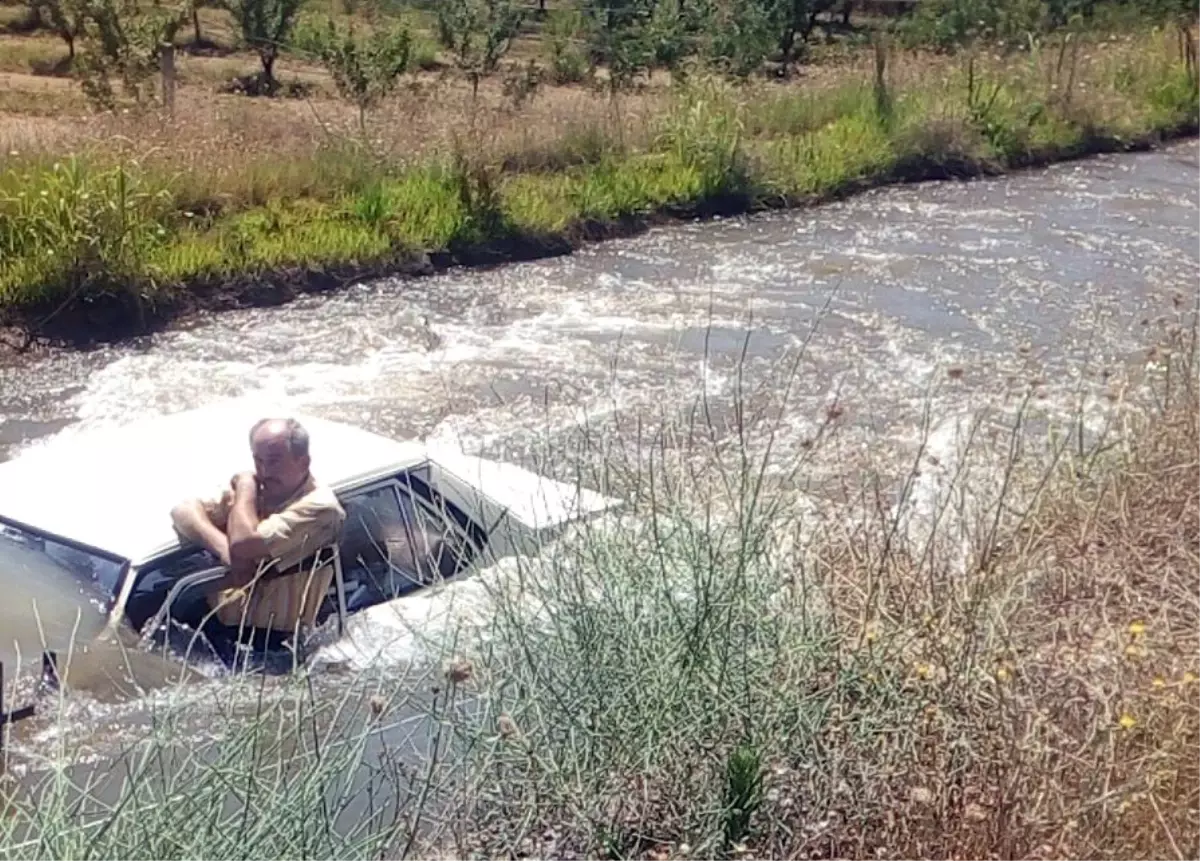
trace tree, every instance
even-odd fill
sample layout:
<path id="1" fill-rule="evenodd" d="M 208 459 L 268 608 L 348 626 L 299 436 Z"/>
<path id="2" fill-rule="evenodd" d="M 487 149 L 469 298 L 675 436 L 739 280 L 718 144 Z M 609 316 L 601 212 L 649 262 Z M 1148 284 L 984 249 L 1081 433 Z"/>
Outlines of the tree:
<path id="1" fill-rule="evenodd" d="M 162 45 L 171 43 L 187 15 L 187 7 L 146 6 L 135 0 L 90 0 L 82 32 L 82 50 L 79 60 L 80 82 L 86 96 L 95 104 L 111 108 L 114 98 L 111 81 L 114 77 L 120 80 L 125 93 L 141 102 L 153 92 L 153 81 L 158 68 Z"/>
<path id="2" fill-rule="evenodd" d="M 68 50 L 68 60 L 74 61 L 76 54 L 76 42 L 82 34 L 88 10 L 87 0 L 30 0 L 28 7 L 35 20 L 43 22 L 66 43 Z"/>
<path id="3" fill-rule="evenodd" d="M 777 38 L 774 25 L 769 14 L 771 10 L 762 0 L 709 0 L 705 11 L 708 25 L 701 43 L 701 56 L 726 74 L 738 78 L 745 78 L 757 71 L 776 47 Z"/>
<path id="4" fill-rule="evenodd" d="M 198 47 L 204 43 L 199 13 L 199 9 L 208 5 L 206 0 L 191 0 L 190 5 L 190 13 L 193 29 L 193 44 Z"/>
<path id="5" fill-rule="evenodd" d="M 395 30 L 377 30 L 364 39 L 357 38 L 351 25 L 343 34 L 330 19 L 328 26 L 328 36 L 321 50 L 321 60 L 331 75 L 339 94 L 358 106 L 360 130 L 365 131 L 365 114 L 395 89 L 401 75 L 408 69 L 411 56 L 411 37 L 406 27 Z"/>
<path id="6" fill-rule="evenodd" d="M 630 87 L 638 74 L 650 68 L 655 56 L 652 31 L 650 26 L 654 9 L 654 0 L 602 0 L 589 8 L 591 23 L 589 43 L 593 64 L 603 64 L 608 70 L 608 89 L 612 97 Z"/>
<path id="7" fill-rule="evenodd" d="M 789 71 L 791 64 L 797 57 L 797 39 L 801 48 L 807 43 L 817 23 L 817 16 L 831 9 L 838 0 L 762 0 L 766 5 L 766 12 L 776 34 L 779 57 L 785 74 Z"/>
<path id="8" fill-rule="evenodd" d="M 274 93 L 277 85 L 273 72 L 273 67 L 281 49 L 289 39 L 303 0 L 223 0 L 224 8 L 234 16 L 244 43 L 258 54 L 262 67 L 262 82 L 267 93 Z"/>
<path id="9" fill-rule="evenodd" d="M 473 99 L 477 94 L 480 80 L 496 71 L 500 60 L 509 49 L 521 26 L 524 15 L 519 6 L 511 0 L 443 0 L 437 7 L 438 35 L 443 46 L 452 51 L 457 66 L 467 74 L 472 86 Z"/>

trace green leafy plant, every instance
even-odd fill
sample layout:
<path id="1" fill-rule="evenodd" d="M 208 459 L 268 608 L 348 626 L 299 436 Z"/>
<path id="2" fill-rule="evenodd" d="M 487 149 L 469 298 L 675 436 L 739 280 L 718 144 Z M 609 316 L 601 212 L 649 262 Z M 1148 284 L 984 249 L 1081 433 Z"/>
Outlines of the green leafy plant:
<path id="1" fill-rule="evenodd" d="M 653 0 L 605 0 L 603 5 L 592 8 L 589 44 L 593 63 L 606 67 L 607 76 L 603 83 L 611 98 L 630 89 L 639 75 L 650 69 L 655 58 L 649 25 L 653 10 Z"/>
<path id="2" fill-rule="evenodd" d="M 524 18 L 524 13 L 520 6 L 512 0 L 445 0 L 436 7 L 438 33 L 441 44 L 452 52 L 456 66 L 467 75 L 472 87 L 473 97 L 477 97 L 480 80 L 495 72 L 502 57 L 508 52 Z"/>
<path id="3" fill-rule="evenodd" d="M 122 166 L 94 171 L 84 161 L 74 158 L 56 164 L 48 171 L 32 172 L 0 187 L 0 294 L 11 281 L 10 267 L 16 267 L 26 281 L 26 293 L 36 305 L 67 301 L 84 291 L 122 294 L 133 297 L 141 307 L 140 285 L 146 284 L 147 259 L 168 238 L 167 217 L 173 203 L 168 190 L 148 184 L 136 173 Z"/>
<path id="4" fill-rule="evenodd" d="M 153 94 L 155 77 L 158 71 L 162 45 L 171 43 L 188 13 L 187 5 L 172 7 L 157 6 L 145 8 L 133 0 L 90 0 L 83 26 L 84 42 L 77 69 L 81 86 L 87 98 L 98 107 L 111 108 L 116 100 L 112 84 L 113 79 L 119 80 L 125 94 L 142 103 Z"/>
<path id="5" fill-rule="evenodd" d="M 320 58 L 329 72 L 340 95 L 358 107 L 360 129 L 365 130 L 365 115 L 395 90 L 401 76 L 408 70 L 411 58 L 412 41 L 408 29 L 403 27 L 392 30 L 376 30 L 366 37 L 356 37 L 352 25 L 342 32 L 330 19 Z"/>
<path id="6" fill-rule="evenodd" d="M 749 833 L 751 822 L 762 801 L 763 767 L 761 754 L 752 744 L 742 743 L 731 752 L 726 763 L 724 808 L 725 812 L 724 832 L 725 848 L 729 848 L 743 840 Z"/>
<path id="7" fill-rule="evenodd" d="M 584 49 L 584 21 L 579 9 L 563 8 L 550 11 L 542 31 L 543 43 L 551 81 L 558 85 L 574 83 L 584 80 L 590 69 Z"/>
<path id="8" fill-rule="evenodd" d="M 262 85 L 267 94 L 274 94 L 278 86 L 274 74 L 274 65 L 283 46 L 288 43 L 302 5 L 303 0 L 223 0 L 224 8 L 233 15 L 243 43 L 258 55 L 262 68 Z"/>

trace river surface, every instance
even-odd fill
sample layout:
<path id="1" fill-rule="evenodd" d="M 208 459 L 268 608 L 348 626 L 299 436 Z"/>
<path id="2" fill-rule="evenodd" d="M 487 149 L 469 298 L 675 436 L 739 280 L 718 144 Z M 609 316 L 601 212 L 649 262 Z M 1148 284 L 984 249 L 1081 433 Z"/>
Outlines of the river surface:
<path id="1" fill-rule="evenodd" d="M 805 445 L 836 401 L 849 438 L 872 450 L 904 453 L 928 409 L 935 418 L 958 414 L 1029 379 L 1066 410 L 1080 387 L 1099 397 L 1107 369 L 1141 361 L 1155 325 L 1177 309 L 1197 306 L 1200 251 L 1197 144 L 1190 140 L 1153 153 L 1101 157 L 999 179 L 925 184 L 879 190 L 820 208 L 660 229 L 639 237 L 596 245 L 568 257 L 415 280 L 383 280 L 276 308 L 228 313 L 129 344 L 87 352 L 59 352 L 22 369 L 0 370 L 0 460 L 48 436 L 232 398 L 289 403 L 300 411 L 358 425 L 399 438 L 422 437 L 458 444 L 469 452 L 528 461 L 551 440 L 572 440 L 581 427 L 619 429 L 685 417 L 703 393 L 718 428 L 738 415 L 733 402 L 779 392 L 785 367 L 796 369 L 774 444 L 781 458 Z M 400 631 L 378 616 L 357 620 L 348 640 L 331 648 L 337 659 L 359 664 L 405 658 Z M 435 599 L 413 598 L 398 612 L 418 619 Z M 108 706 L 85 712 L 120 724 Z"/>

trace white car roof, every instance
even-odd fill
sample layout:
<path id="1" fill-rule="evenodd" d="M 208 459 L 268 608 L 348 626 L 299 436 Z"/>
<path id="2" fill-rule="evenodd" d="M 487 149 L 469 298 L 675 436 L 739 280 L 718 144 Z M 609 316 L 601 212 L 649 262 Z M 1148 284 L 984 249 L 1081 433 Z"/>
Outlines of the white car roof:
<path id="1" fill-rule="evenodd" d="M 16 458 L 0 465 L 0 515 L 40 530 L 137 562 L 179 543 L 169 515 L 173 506 L 187 497 L 218 495 L 234 473 L 253 468 L 249 445 L 249 430 L 255 421 L 265 416 L 293 415 L 309 430 L 313 476 L 339 490 L 364 479 L 424 462 L 428 457 L 423 443 L 400 442 L 342 423 L 236 402 L 209 406 L 117 426 L 84 431 L 67 430 L 46 441 L 26 448 Z"/>

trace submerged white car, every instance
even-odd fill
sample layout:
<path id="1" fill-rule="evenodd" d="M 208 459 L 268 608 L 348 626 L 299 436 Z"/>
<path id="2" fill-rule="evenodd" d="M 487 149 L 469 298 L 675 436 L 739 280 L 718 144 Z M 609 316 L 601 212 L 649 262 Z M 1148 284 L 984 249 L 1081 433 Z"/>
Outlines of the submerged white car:
<path id="1" fill-rule="evenodd" d="M 46 570 L 74 585 L 92 617 L 68 623 L 80 630 L 126 630 L 144 641 L 161 641 L 203 594 L 203 585 L 225 573 L 216 558 L 201 547 L 181 542 L 169 516 L 173 505 L 188 497 L 210 495 L 235 473 L 250 468 L 249 429 L 256 419 L 279 411 L 239 404 L 207 407 L 100 430 L 62 434 L 0 465 L 0 561 L 5 577 L 46 579 Z M 296 415 L 309 432 L 313 474 L 334 489 L 348 515 L 337 545 L 321 549 L 334 564 L 335 577 L 320 611 L 317 626 L 335 620 L 340 629 L 349 615 L 437 582 L 464 576 L 486 560 L 527 551 L 570 522 L 615 507 L 617 500 L 507 464 L 465 455 L 454 449 L 393 440 L 355 427 L 310 416 Z M 6 618 L 22 618 L 25 608 L 10 605 Z M 11 632 L 0 630 L 0 641 L 12 641 Z M 230 654 L 221 644 L 213 644 L 217 655 Z"/>

